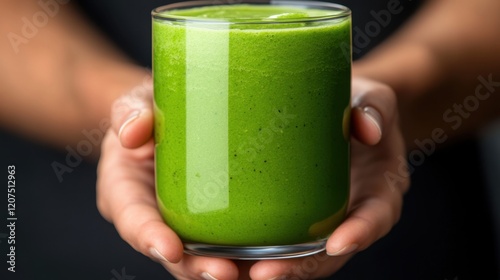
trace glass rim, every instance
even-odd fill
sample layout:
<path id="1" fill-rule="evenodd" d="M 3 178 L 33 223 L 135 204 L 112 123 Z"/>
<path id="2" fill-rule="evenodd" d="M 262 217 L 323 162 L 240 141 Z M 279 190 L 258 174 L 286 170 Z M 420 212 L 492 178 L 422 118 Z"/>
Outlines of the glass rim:
<path id="1" fill-rule="evenodd" d="M 165 5 L 155 8 L 151 11 L 151 15 L 154 20 L 163 20 L 172 22 L 185 23 L 223 24 L 236 24 L 240 25 L 269 24 L 300 23 L 322 21 L 347 18 L 351 15 L 351 10 L 346 6 L 334 3 L 317 1 L 298 1 L 276 0 L 196 0 L 192 1 L 184 1 Z M 228 20 L 220 18 L 206 18 L 183 16 L 163 14 L 165 11 L 177 9 L 185 9 L 199 7 L 223 5 L 226 6 L 236 5 L 238 4 L 252 4 L 278 6 L 287 6 L 299 8 L 312 8 L 324 10 L 338 11 L 339 12 L 331 15 L 306 17 L 293 19 L 294 18 L 280 19 L 255 19 L 255 21 L 249 21 L 245 18 Z"/>

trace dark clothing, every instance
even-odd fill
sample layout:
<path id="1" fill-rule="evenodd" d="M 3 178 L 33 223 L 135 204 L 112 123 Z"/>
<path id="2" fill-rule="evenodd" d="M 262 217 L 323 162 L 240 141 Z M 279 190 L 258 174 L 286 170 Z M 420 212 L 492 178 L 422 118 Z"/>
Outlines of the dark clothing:
<path id="1" fill-rule="evenodd" d="M 16 206 L 18 220 L 16 226 L 16 273 L 7 272 L 7 255 L 9 251 L 7 228 L 0 229 L 0 279 L 56 279 L 84 280 L 93 279 L 138 280 L 174 279 L 161 266 L 135 251 L 119 237 L 113 226 L 105 221 L 98 213 L 95 202 L 96 165 L 82 162 L 77 165 L 59 181 L 52 167 L 53 162 L 65 163 L 68 155 L 5 133 L 0 133 L 0 167 L 6 170 L 8 165 L 16 165 Z M 472 139 L 440 151 L 426 158 L 423 164 L 414 169 L 411 191 L 406 195 L 401 220 L 388 235 L 366 250 L 358 254 L 338 273 L 330 279 L 347 280 L 410 280 L 481 279 L 497 279 L 493 236 L 490 209 L 487 203 L 480 157 L 476 139 Z M 151 67 L 151 25 L 150 12 L 154 7 L 166 4 L 165 1 L 152 0 L 148 1 L 86 0 L 79 3 L 88 16 L 119 46 L 144 67 Z M 390 1 L 336 1 L 350 7 L 353 12 L 353 27 L 355 58 L 360 57 L 396 29 L 418 6 L 418 1 Z M 6 222 L 6 196 L 4 192 L 0 220 Z M 5 170 L 4 187 L 7 182 Z"/>

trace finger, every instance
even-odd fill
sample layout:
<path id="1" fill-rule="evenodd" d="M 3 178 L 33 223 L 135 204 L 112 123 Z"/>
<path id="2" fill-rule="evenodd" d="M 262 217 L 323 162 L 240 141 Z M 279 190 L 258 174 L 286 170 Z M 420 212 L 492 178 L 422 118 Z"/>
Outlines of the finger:
<path id="1" fill-rule="evenodd" d="M 118 140 L 114 133 L 107 133 L 103 143 L 103 151 L 97 171 L 104 176 L 98 176 L 97 186 L 98 206 L 100 211 L 108 220 L 114 224 L 121 237 L 135 249 L 145 255 L 161 261 L 179 262 L 183 254 L 183 246 L 177 235 L 165 224 L 158 211 L 154 192 L 152 160 L 147 161 L 124 157 L 120 151 L 125 149 L 117 144 Z M 143 151 L 151 151 L 153 143 L 150 141 L 148 146 L 142 147 L 136 151 L 141 157 Z"/>
<path id="2" fill-rule="evenodd" d="M 113 215 L 112 221 L 121 237 L 135 249 L 143 254 L 152 258 L 158 261 L 162 261 L 172 263 L 176 263 L 180 261 L 182 257 L 183 249 L 182 243 L 178 236 L 168 227 L 159 215 L 156 205 L 143 201 L 138 200 L 134 202 L 130 201 Z"/>
<path id="3" fill-rule="evenodd" d="M 113 105 L 111 114 L 112 126 L 113 131 L 118 135 L 122 146 L 128 148 L 135 148 L 140 146 L 146 142 L 151 138 L 153 129 L 152 85 L 150 80 L 145 80 L 142 85 L 138 86 L 116 100 Z"/>
<path id="4" fill-rule="evenodd" d="M 142 145 L 146 142 L 152 137 L 153 127 L 153 113 L 148 109 L 144 109 L 140 111 L 135 111 L 131 113 L 126 121 L 124 121 L 119 130 L 118 136 L 120 140 L 121 145 L 126 148 L 134 148 L 138 147 Z"/>
<path id="5" fill-rule="evenodd" d="M 351 130 L 354 137 L 362 143 L 370 146 L 375 145 L 379 143 L 382 137 L 382 118 L 380 114 L 372 107 L 367 106 L 363 108 L 359 107 L 354 108 L 351 112 Z"/>
<path id="6" fill-rule="evenodd" d="M 179 279 L 183 279 L 190 280 L 194 279 L 207 280 L 222 279 L 235 280 L 240 279 L 237 266 L 231 261 L 227 259 L 203 257 L 188 255 L 184 255 L 183 259 L 179 263 L 175 264 L 166 262 L 162 262 L 162 265 Z"/>
<path id="7" fill-rule="evenodd" d="M 137 181 L 141 183 L 146 190 L 154 188 L 154 168 L 152 159 L 154 155 L 153 141 L 150 141 L 149 145 L 144 145 L 132 151 L 127 150 L 119 145 L 117 136 L 110 128 L 106 133 L 103 139 L 101 149 L 101 156 L 97 168 L 97 206 L 102 216 L 109 221 L 114 204 L 116 200 L 113 193 L 121 181 Z M 124 192 L 119 195 L 126 195 Z"/>
<path id="8" fill-rule="evenodd" d="M 353 108 L 351 116 L 352 120 L 351 128 L 353 132 L 353 136 L 362 143 L 368 145 L 374 145 L 379 143 L 384 135 L 387 135 L 393 127 L 393 122 L 397 121 L 396 96 L 393 90 L 389 87 L 383 84 L 362 78 L 353 78 L 352 103 Z"/>
<path id="9" fill-rule="evenodd" d="M 377 166 L 382 166 L 386 165 L 384 171 L 380 172 L 380 176 L 375 176 L 374 179 L 379 180 L 381 175 L 383 177 L 386 171 L 391 171 L 401 175 L 407 179 L 407 174 L 396 159 L 403 157 L 406 153 L 403 136 L 399 127 L 399 115 L 396 95 L 394 91 L 388 86 L 372 80 L 361 78 L 353 78 L 352 103 L 353 107 L 352 114 L 352 122 L 353 139 L 359 141 L 353 141 L 353 158 L 352 162 L 353 170 L 358 166 L 363 166 L 367 164 L 374 166 L 375 160 L 380 161 Z M 397 187 L 404 193 L 408 190 L 409 184 L 408 180 L 397 181 Z M 356 153 L 371 154 L 368 158 L 367 156 L 360 157 L 368 162 L 357 162 L 356 159 L 361 159 L 355 155 Z M 364 147 L 358 146 L 359 142 L 365 145 L 378 145 L 377 150 L 371 150 L 371 147 Z M 364 181 L 363 177 L 353 179 Z M 377 137 L 380 132 L 382 137 Z M 386 182 L 385 177 L 381 180 Z M 377 170 L 372 168 L 369 170 Z"/>
<path id="10" fill-rule="evenodd" d="M 399 220 L 402 203 L 402 197 L 400 192 L 395 192 L 381 185 L 381 189 L 372 193 L 366 193 L 359 196 L 358 202 L 354 201 L 353 206 L 345 221 L 334 231 L 327 241 L 326 248 L 328 255 L 333 256 L 342 256 L 360 251 L 365 249 L 377 240 L 388 233 L 395 223 Z M 373 194 L 377 191 L 377 195 Z"/>

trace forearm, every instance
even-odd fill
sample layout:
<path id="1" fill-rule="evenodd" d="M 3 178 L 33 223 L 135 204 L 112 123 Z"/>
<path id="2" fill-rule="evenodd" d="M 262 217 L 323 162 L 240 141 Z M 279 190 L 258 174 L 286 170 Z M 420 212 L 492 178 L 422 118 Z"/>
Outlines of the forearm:
<path id="1" fill-rule="evenodd" d="M 495 0 L 468 1 L 464 0 L 442 0 L 429 2 L 418 15 L 389 40 L 364 58 L 354 64 L 354 74 L 379 80 L 393 87 L 397 94 L 399 102 L 402 128 L 407 144 L 411 149 L 415 144 L 415 140 L 432 137 L 433 130 L 443 130 L 448 140 L 455 139 L 475 132 L 478 128 L 499 115 L 498 105 L 500 101 L 500 95 L 494 92 L 500 90 L 500 39 L 498 35 L 500 2 Z"/>
<path id="2" fill-rule="evenodd" d="M 76 145 L 84 136 L 81 131 L 96 128 L 108 118 L 112 102 L 117 97 L 135 86 L 140 85 L 148 74 L 146 70 L 133 64 L 101 35 L 93 29 L 71 4 L 59 4 L 57 10 L 52 6 L 54 13 L 50 15 L 35 1 L 3 1 L 0 5 L 2 24 L 0 28 L 0 34 L 5 40 L 1 40 L 0 47 L 0 124 L 10 130 L 62 148 L 68 145 Z M 33 17 L 45 13 L 47 21 L 41 16 L 37 19 Z"/>

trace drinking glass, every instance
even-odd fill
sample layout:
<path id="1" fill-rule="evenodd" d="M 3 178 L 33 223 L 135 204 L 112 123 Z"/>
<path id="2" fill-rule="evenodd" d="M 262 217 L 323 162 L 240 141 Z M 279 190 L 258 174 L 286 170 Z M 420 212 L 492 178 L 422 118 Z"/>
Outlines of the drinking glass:
<path id="1" fill-rule="evenodd" d="M 188 1 L 160 7 L 152 11 L 153 68 L 155 119 L 155 169 L 156 191 L 159 209 L 166 223 L 183 240 L 186 253 L 235 259 L 264 259 L 306 256 L 324 250 L 327 238 L 344 219 L 347 211 L 350 183 L 350 158 L 349 129 L 351 74 L 351 12 L 347 7 L 331 3 L 290 1 L 241 1 L 233 2 L 203 1 Z"/>

